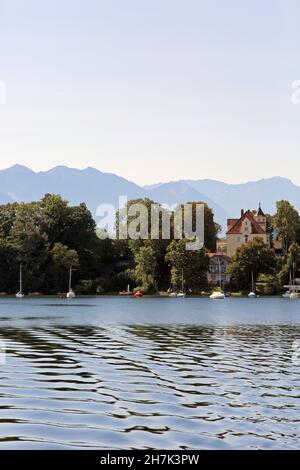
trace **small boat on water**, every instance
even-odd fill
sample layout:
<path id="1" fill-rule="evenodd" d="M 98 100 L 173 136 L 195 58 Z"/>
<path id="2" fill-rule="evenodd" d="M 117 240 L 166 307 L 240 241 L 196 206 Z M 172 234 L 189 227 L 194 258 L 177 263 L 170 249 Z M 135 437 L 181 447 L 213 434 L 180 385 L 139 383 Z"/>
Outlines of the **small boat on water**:
<path id="1" fill-rule="evenodd" d="M 186 297 L 186 293 L 184 292 L 179 292 L 177 295 L 178 298 L 185 298 Z"/>
<path id="2" fill-rule="evenodd" d="M 135 298 L 139 298 L 143 297 L 143 295 L 141 291 L 139 290 L 137 290 L 133 296 Z"/>
<path id="3" fill-rule="evenodd" d="M 291 297 L 291 293 L 292 292 L 289 291 L 285 292 L 282 296 L 282 298 L 286 298 L 290 299 Z"/>
<path id="4" fill-rule="evenodd" d="M 120 290 L 119 295 L 126 296 L 131 296 L 133 294 L 130 290 L 130 286 L 128 283 L 127 288 L 127 290 L 125 291 L 121 291 Z"/>
<path id="5" fill-rule="evenodd" d="M 184 287 L 184 279 L 183 270 L 182 268 L 181 285 L 182 283 L 181 290 L 182 291 L 177 292 L 175 285 L 173 290 L 169 289 L 169 297 L 172 298 L 184 298 L 186 297 L 186 293 Z"/>
<path id="6" fill-rule="evenodd" d="M 210 296 L 209 298 L 215 300 L 220 300 L 225 299 L 225 294 L 222 292 L 213 292 Z"/>
<path id="7" fill-rule="evenodd" d="M 256 298 L 255 287 L 254 278 L 254 274 L 252 270 L 252 289 L 250 293 L 248 295 L 249 298 Z"/>
<path id="8" fill-rule="evenodd" d="M 170 293 L 169 296 L 171 298 L 177 298 L 177 292 L 174 291 Z"/>
<path id="9" fill-rule="evenodd" d="M 16 298 L 20 299 L 24 298 L 24 295 L 22 289 L 22 264 L 20 264 L 19 279 L 19 291 L 16 295 Z"/>
<path id="10" fill-rule="evenodd" d="M 72 299 L 76 297 L 76 295 L 73 289 L 72 288 L 72 266 L 70 267 L 69 276 L 69 289 L 67 295 L 66 294 L 67 299 Z"/>
<path id="11" fill-rule="evenodd" d="M 184 287 L 185 282 L 184 279 L 184 273 L 182 268 L 181 282 L 182 286 L 181 284 L 181 290 L 178 294 L 177 292 L 177 297 L 180 298 L 185 298 L 186 296 L 185 288 Z"/>
<path id="12" fill-rule="evenodd" d="M 225 294 L 222 289 L 222 285 L 221 272 L 220 260 L 218 259 L 219 280 L 220 290 L 221 291 L 216 291 L 211 294 L 209 298 L 213 300 L 222 300 L 226 298 Z"/>
<path id="13" fill-rule="evenodd" d="M 293 262 L 293 272 L 291 269 L 290 271 L 289 290 L 282 295 L 283 298 L 288 298 L 292 300 L 297 299 L 299 298 L 298 293 L 296 289 L 295 282 L 295 273 L 294 275 L 295 269 L 295 265 Z"/>

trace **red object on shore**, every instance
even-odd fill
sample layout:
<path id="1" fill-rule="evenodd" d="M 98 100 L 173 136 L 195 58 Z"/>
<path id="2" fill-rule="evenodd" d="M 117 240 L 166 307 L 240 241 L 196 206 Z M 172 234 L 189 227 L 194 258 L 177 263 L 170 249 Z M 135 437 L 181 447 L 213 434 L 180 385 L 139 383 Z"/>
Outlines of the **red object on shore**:
<path id="1" fill-rule="evenodd" d="M 141 291 L 139 289 L 134 295 L 135 298 L 142 297 L 143 295 Z"/>

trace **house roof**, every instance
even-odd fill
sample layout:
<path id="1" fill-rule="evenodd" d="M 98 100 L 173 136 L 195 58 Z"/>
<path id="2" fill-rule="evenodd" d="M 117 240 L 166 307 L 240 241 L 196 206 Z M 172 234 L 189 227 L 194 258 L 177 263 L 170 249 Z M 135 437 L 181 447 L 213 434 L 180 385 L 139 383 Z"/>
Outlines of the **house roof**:
<path id="1" fill-rule="evenodd" d="M 252 233 L 253 234 L 266 234 L 265 230 L 261 227 L 261 226 L 254 218 L 249 210 L 242 215 L 240 219 L 238 219 L 237 218 L 235 223 L 231 224 L 230 222 L 234 220 L 236 220 L 234 219 L 229 219 L 228 222 L 228 229 L 227 234 L 242 234 L 242 224 L 245 219 L 248 219 L 251 225 Z"/>
<path id="2" fill-rule="evenodd" d="M 227 223 L 228 231 L 229 231 L 231 227 L 237 223 L 239 219 L 227 219 Z"/>

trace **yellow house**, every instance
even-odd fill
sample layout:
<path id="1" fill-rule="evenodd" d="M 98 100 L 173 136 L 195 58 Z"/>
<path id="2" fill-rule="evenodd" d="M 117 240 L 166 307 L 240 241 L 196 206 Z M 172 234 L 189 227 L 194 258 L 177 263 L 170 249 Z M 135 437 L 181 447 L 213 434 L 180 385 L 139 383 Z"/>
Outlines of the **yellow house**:
<path id="1" fill-rule="evenodd" d="M 226 236 L 227 244 L 227 256 L 231 257 L 235 256 L 237 249 L 244 244 L 257 238 L 261 238 L 267 246 L 270 246 L 270 240 L 267 231 L 267 219 L 259 204 L 258 212 L 254 213 L 249 210 L 245 211 L 241 209 L 241 215 L 239 219 L 227 219 L 227 232 Z"/>

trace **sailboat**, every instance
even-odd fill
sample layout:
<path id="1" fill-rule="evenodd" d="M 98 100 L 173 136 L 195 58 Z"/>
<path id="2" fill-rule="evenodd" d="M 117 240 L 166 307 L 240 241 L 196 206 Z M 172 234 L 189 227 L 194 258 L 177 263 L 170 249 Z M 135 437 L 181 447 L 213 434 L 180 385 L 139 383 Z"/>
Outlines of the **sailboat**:
<path id="1" fill-rule="evenodd" d="M 177 294 L 176 287 L 175 283 L 173 283 L 173 290 L 170 284 L 170 287 L 168 291 L 169 293 L 169 297 L 172 298 L 177 298 Z"/>
<path id="2" fill-rule="evenodd" d="M 67 294 L 67 298 L 70 299 L 72 299 L 76 297 L 76 295 L 72 288 L 72 266 L 70 267 L 69 276 L 69 290 Z"/>
<path id="3" fill-rule="evenodd" d="M 177 292 L 174 291 L 170 293 L 169 296 L 171 298 L 177 298 Z"/>
<path id="4" fill-rule="evenodd" d="M 131 296 L 133 294 L 130 290 L 130 286 L 128 283 L 127 288 L 127 290 L 121 291 L 120 290 L 119 295 L 126 296 Z"/>
<path id="5" fill-rule="evenodd" d="M 289 299 L 291 298 L 292 288 L 292 283 L 293 285 L 292 278 L 292 272 L 290 269 L 289 278 L 289 290 L 282 295 L 283 298 L 287 298 Z"/>
<path id="6" fill-rule="evenodd" d="M 180 292 L 178 294 L 177 292 L 177 297 L 180 298 L 185 298 L 186 296 L 186 294 L 184 290 L 184 283 L 183 268 L 182 271 L 182 288 Z"/>
<path id="7" fill-rule="evenodd" d="M 225 295 L 222 289 L 222 285 L 221 272 L 220 260 L 218 258 L 218 265 L 219 277 L 220 291 L 216 291 L 211 294 L 209 298 L 215 300 L 220 300 L 225 299 Z"/>
<path id="8" fill-rule="evenodd" d="M 294 287 L 295 285 L 295 263 L 293 263 L 293 280 L 292 278 L 293 286 L 293 290 L 290 294 L 290 299 L 298 299 L 298 294 L 295 289 Z"/>
<path id="9" fill-rule="evenodd" d="M 16 295 L 16 298 L 20 298 L 19 299 L 24 297 L 24 295 L 22 291 L 22 264 L 20 264 L 19 281 L 19 291 Z"/>
<path id="10" fill-rule="evenodd" d="M 256 298 L 255 288 L 254 281 L 254 274 L 252 269 L 252 289 L 250 293 L 248 295 L 249 298 Z"/>

